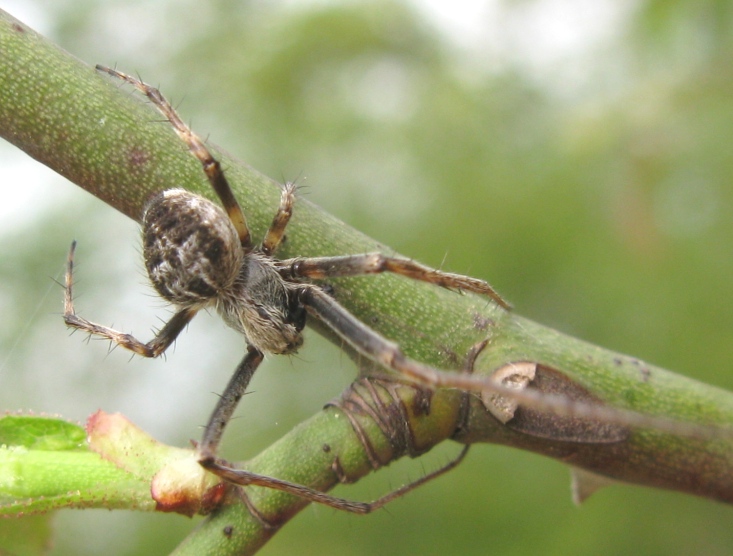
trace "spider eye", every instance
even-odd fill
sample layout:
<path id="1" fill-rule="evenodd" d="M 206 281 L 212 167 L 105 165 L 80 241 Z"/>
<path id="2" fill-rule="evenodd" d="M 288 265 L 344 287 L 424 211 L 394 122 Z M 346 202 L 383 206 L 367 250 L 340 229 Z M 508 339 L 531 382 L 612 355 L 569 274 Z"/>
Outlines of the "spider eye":
<path id="1" fill-rule="evenodd" d="M 155 196 L 146 207 L 143 217 L 143 251 L 145 263 L 151 282 L 162 297 L 179 306 L 191 306 L 205 304 L 215 299 L 233 285 L 241 268 L 243 256 L 238 235 L 226 213 L 219 207 L 205 198 L 180 189 L 165 191 Z"/>

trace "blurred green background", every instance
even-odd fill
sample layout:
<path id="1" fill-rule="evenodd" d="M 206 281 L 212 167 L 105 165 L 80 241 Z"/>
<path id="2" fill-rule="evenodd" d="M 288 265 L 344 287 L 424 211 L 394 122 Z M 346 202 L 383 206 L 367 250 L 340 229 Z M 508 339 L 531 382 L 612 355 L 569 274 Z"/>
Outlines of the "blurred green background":
<path id="1" fill-rule="evenodd" d="M 281 182 L 301 178 L 307 197 L 380 241 L 421 262 L 488 279 L 524 315 L 584 339 L 733 390 L 733 293 L 730 288 L 733 258 L 733 3 L 721 0 L 385 1 L 266 1 L 0 0 L 0 6 L 88 63 L 115 65 L 159 86 L 199 133 Z M 70 338 L 60 318 L 62 291 L 57 285 L 70 241 L 77 238 L 79 313 L 142 336 L 169 314 L 147 284 L 141 261 L 137 226 L 4 143 L 0 147 L 0 312 L 0 408 L 56 413 L 81 421 L 98 408 L 121 412 L 166 442 L 182 445 L 196 436 L 242 352 L 244 342 L 214 317 L 198 316 L 165 361 L 145 361 L 77 335 Z M 730 554 L 733 549 L 733 511 L 727 506 L 683 495 L 617 485 L 594 494 L 580 509 L 571 505 L 568 470 L 556 462 L 502 447 L 477 446 L 459 469 L 369 517 L 357 517 L 314 506 L 302 512 L 261 554 Z M 313 334 L 298 357 L 270 359 L 261 370 L 225 439 L 224 454 L 233 460 L 256 453 L 341 391 L 355 374 L 349 360 Z M 194 524 L 182 517 L 100 511 L 66 512 L 56 515 L 53 554 L 166 554 Z M 403 462 L 357 485 L 339 488 L 338 494 L 367 501 L 447 460 L 458 448 L 446 445 L 418 462 Z"/>

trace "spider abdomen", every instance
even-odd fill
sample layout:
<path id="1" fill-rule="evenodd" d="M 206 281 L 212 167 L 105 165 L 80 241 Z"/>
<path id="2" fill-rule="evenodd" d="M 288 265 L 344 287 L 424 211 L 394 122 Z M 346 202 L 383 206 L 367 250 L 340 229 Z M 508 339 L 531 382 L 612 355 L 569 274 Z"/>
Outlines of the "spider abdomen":
<path id="1" fill-rule="evenodd" d="M 243 253 L 237 233 L 226 214 L 222 209 L 207 199 L 184 190 L 174 189 L 157 194 L 147 205 L 143 218 L 143 254 L 148 275 L 155 288 L 163 298 L 181 307 L 204 305 L 210 303 L 231 287 L 237 278 L 242 264 Z"/>

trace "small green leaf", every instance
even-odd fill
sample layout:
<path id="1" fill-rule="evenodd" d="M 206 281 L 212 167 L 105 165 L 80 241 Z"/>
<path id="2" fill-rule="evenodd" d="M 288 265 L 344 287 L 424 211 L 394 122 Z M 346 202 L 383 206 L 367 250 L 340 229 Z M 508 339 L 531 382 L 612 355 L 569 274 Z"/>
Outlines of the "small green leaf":
<path id="1" fill-rule="evenodd" d="M 11 446 L 20 446 L 36 450 L 87 450 L 84 429 L 78 425 L 59 418 L 28 415 L 7 415 L 0 419 L 0 445 Z"/>

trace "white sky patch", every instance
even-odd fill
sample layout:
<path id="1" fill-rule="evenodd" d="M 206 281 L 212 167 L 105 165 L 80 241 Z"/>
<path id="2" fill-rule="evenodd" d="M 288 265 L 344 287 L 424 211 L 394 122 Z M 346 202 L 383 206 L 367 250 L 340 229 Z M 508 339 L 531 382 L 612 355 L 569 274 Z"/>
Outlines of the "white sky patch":
<path id="1" fill-rule="evenodd" d="M 41 3 L 25 0 L 3 0 L 1 8 L 15 18 L 33 29 L 40 34 L 45 35 L 50 31 L 51 24 Z"/>
<path id="2" fill-rule="evenodd" d="M 31 224 L 45 211 L 69 198 L 72 192 L 70 188 L 59 188 L 53 184 L 64 179 L 44 165 L 34 160 L 12 145 L 2 142 L 0 146 L 0 189 L 2 193 L 2 201 L 0 205 L 0 236 Z"/>

